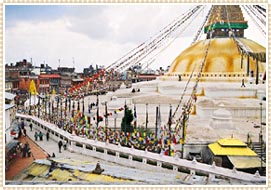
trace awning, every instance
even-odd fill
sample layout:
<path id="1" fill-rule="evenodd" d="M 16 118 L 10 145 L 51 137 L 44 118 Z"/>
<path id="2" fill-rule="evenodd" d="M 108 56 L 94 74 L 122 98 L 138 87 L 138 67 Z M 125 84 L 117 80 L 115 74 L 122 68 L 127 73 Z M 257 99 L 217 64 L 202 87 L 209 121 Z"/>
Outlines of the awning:
<path id="1" fill-rule="evenodd" d="M 221 144 L 217 143 L 213 143 L 208 145 L 209 149 L 212 151 L 215 156 L 255 156 L 257 155 L 254 151 L 247 147 L 227 147 L 229 146 L 224 147 L 219 145 Z"/>
<path id="2" fill-rule="evenodd" d="M 244 156 L 228 156 L 228 157 L 230 161 L 234 166 L 237 169 L 241 169 L 256 168 L 260 168 L 261 166 L 261 161 L 259 157 L 254 156 L 252 157 L 253 156 L 248 157 Z M 262 167 L 264 167 L 266 166 L 264 162 L 262 162 Z"/>
<path id="3" fill-rule="evenodd" d="M 5 147 L 7 151 L 10 151 L 12 148 L 16 147 L 19 142 L 18 140 L 11 140 L 11 141 L 7 143 Z"/>

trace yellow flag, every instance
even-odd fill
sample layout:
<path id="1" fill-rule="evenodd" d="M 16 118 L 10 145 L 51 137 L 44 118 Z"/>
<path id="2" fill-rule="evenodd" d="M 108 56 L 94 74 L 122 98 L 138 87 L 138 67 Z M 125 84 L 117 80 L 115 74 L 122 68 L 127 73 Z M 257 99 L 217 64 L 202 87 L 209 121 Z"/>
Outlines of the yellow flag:
<path id="1" fill-rule="evenodd" d="M 50 93 L 53 95 L 57 94 L 56 93 L 55 89 L 53 88 L 52 92 Z"/>
<path id="2" fill-rule="evenodd" d="M 29 93 L 30 91 L 31 95 L 36 95 L 37 93 L 35 84 L 33 80 L 31 80 L 29 88 Z"/>

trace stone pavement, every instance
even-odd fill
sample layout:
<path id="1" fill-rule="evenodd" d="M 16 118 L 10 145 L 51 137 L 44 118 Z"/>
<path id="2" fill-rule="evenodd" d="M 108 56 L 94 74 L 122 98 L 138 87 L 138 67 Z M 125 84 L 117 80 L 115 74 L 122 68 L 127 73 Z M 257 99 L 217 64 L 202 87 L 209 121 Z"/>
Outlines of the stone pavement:
<path id="1" fill-rule="evenodd" d="M 29 123 L 26 123 L 27 134 L 29 138 L 30 138 L 37 144 L 47 153 L 51 155 L 54 153 L 57 158 L 70 158 L 76 160 L 82 160 L 92 162 L 96 162 L 99 160 L 88 156 L 77 153 L 72 153 L 67 150 L 63 150 L 63 146 L 61 153 L 59 153 L 58 144 L 59 143 L 49 138 L 48 142 L 46 139 L 46 134 L 43 134 L 43 140 L 41 141 L 40 142 L 39 137 L 37 141 L 35 141 L 34 135 L 36 131 L 39 132 L 39 128 L 33 124 L 33 128 L 30 132 Z"/>
<path id="2" fill-rule="evenodd" d="M 18 139 L 21 143 L 26 144 L 24 143 L 28 142 L 31 149 L 32 155 L 31 157 L 22 158 L 22 154 L 18 154 L 17 158 L 14 160 L 12 162 L 9 166 L 5 173 L 5 178 L 6 180 L 10 180 L 18 174 L 23 170 L 29 166 L 35 159 L 42 159 L 46 158 L 47 155 L 42 148 L 41 148 L 27 136 L 25 137 L 23 136 Z"/>
<path id="3" fill-rule="evenodd" d="M 83 155 L 76 153 L 72 153 L 66 150 L 63 150 L 63 147 L 61 153 L 59 153 L 58 146 L 57 142 L 56 142 L 50 138 L 48 142 L 46 139 L 46 135 L 44 133 L 43 140 L 43 141 L 37 140 L 39 141 L 35 141 L 34 135 L 35 131 L 39 131 L 37 127 L 33 125 L 33 129 L 31 132 L 29 127 L 29 123 L 26 123 L 27 136 L 26 137 L 22 136 L 18 140 L 24 144 L 27 142 L 29 143 L 31 149 L 32 155 L 31 157 L 22 158 L 22 154 L 19 154 L 17 158 L 12 161 L 12 163 L 5 172 L 5 179 L 7 180 L 11 180 L 26 168 L 31 165 L 32 162 L 36 159 L 43 159 L 47 158 L 48 154 L 52 155 L 53 152 L 58 158 L 69 158 L 77 160 L 83 160 L 96 163 L 99 160 L 94 158 Z"/>

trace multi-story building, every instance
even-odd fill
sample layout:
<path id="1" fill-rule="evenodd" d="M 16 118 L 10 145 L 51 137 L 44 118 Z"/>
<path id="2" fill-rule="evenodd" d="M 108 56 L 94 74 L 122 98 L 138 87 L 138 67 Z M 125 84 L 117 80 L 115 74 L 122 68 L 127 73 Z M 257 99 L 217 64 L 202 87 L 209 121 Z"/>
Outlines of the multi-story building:
<path id="1" fill-rule="evenodd" d="M 74 72 L 76 68 L 62 67 L 58 67 L 57 70 L 53 70 L 50 66 L 43 64 L 40 65 L 40 67 L 34 66 L 26 60 L 24 60 L 11 65 L 6 64 L 5 69 L 6 76 L 5 79 L 5 90 L 11 92 L 16 92 L 19 96 L 19 97 L 28 95 L 28 91 L 31 80 L 35 81 L 36 88 L 38 93 L 43 93 L 50 92 L 54 89 L 58 93 L 63 93 L 71 87 L 79 83 L 83 82 L 83 72 L 81 76 Z M 89 71 L 93 74 L 93 68 L 91 67 Z"/>
<path id="2" fill-rule="evenodd" d="M 52 68 L 46 64 L 41 64 L 40 69 L 40 74 L 51 74 L 52 70 Z"/>
<path id="3" fill-rule="evenodd" d="M 14 98 L 17 96 L 14 94 L 10 94 L 12 93 L 5 92 L 5 142 L 9 142 L 13 137 L 11 136 L 12 126 L 13 121 L 14 123 L 16 111 L 16 107 L 14 103 Z"/>
<path id="4" fill-rule="evenodd" d="M 60 74 L 63 73 L 74 73 L 75 69 L 76 68 L 62 67 L 58 67 L 57 70 Z"/>
<path id="5" fill-rule="evenodd" d="M 6 84 L 6 89 L 11 92 L 18 92 L 18 91 L 20 88 L 20 83 L 23 77 L 24 78 L 29 78 L 29 77 L 31 74 L 32 64 L 28 62 L 24 59 L 25 60 L 16 63 L 15 66 L 12 62 L 10 65 L 6 64 L 5 67 L 5 81 L 7 85 Z M 11 86 L 11 90 L 9 89 Z"/>
<path id="6" fill-rule="evenodd" d="M 39 93 L 45 94 L 50 91 L 50 79 L 49 75 L 39 75 L 39 85 L 38 89 Z"/>
<path id="7" fill-rule="evenodd" d="M 82 78 L 73 78 L 72 81 L 72 86 L 77 85 L 83 82 L 85 80 Z"/>
<path id="8" fill-rule="evenodd" d="M 20 77 L 19 71 L 20 69 L 12 64 L 11 65 L 7 65 L 6 63 L 5 68 L 5 78 L 6 86 L 6 90 L 11 92 L 13 91 L 17 91 L 19 88 L 19 81 L 20 83 L 19 75 Z M 8 88 L 12 87 L 11 88 L 11 89 Z"/>
<path id="9" fill-rule="evenodd" d="M 40 85 L 39 87 L 40 91 L 44 93 L 45 92 L 52 92 L 50 91 L 55 90 L 57 94 L 58 93 L 59 93 L 60 86 L 60 82 L 61 76 L 58 74 L 44 74 L 39 76 L 40 80 Z"/>
<path id="10" fill-rule="evenodd" d="M 72 79 L 75 78 L 76 74 L 74 73 L 61 73 L 60 86 L 60 90 L 59 88 L 60 93 L 63 93 L 69 89 L 72 85 Z"/>
<path id="11" fill-rule="evenodd" d="M 73 71 L 75 71 L 75 68 L 62 67 L 58 67 L 57 70 L 59 73 L 61 77 L 60 82 L 60 84 L 59 93 L 63 93 L 69 89 L 72 85 L 72 79 L 75 78 L 76 78 L 77 74 Z"/>
<path id="12" fill-rule="evenodd" d="M 13 88 L 13 86 L 12 81 L 8 80 L 6 80 L 5 83 L 5 91 L 7 92 L 11 92 Z"/>

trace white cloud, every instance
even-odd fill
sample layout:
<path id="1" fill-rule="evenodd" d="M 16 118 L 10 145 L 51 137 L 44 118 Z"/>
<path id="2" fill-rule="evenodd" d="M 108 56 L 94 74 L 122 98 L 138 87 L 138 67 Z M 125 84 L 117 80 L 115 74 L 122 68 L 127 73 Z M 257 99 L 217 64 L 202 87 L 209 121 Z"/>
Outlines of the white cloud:
<path id="1" fill-rule="evenodd" d="M 71 7 L 68 8 L 65 15 L 56 20 L 24 21 L 17 21 L 14 26 L 6 28 L 5 39 L 5 53 L 6 63 L 16 62 L 25 59 L 29 60 L 33 57 L 33 61 L 37 66 L 44 61 L 55 69 L 59 64 L 57 59 L 61 59 L 61 66 L 73 66 L 72 59 L 74 56 L 76 72 L 80 72 L 90 64 L 109 65 L 140 44 L 151 37 L 185 11 L 190 7 L 179 4 L 169 5 L 163 5 L 153 4 L 151 5 L 119 5 L 103 6 L 99 5 L 86 7 L 83 6 L 75 9 Z M 157 68 L 161 66 L 167 67 L 181 51 L 190 45 L 195 34 L 203 19 L 207 9 L 205 9 L 193 23 L 188 28 L 171 46 L 158 56 L 152 67 Z M 265 38 L 259 39 L 257 32 L 249 20 L 250 27 L 245 33 L 248 38 L 257 41 L 259 40 L 265 42 Z"/>
<path id="2" fill-rule="evenodd" d="M 13 27 L 6 30 L 6 41 L 5 45 L 6 51 L 6 63 L 15 62 L 25 58 L 29 60 L 32 58 L 35 65 L 38 65 L 44 61 L 55 68 L 59 65 L 58 60 L 59 58 L 61 66 L 73 66 L 72 57 L 75 57 L 75 67 L 78 72 L 82 70 L 84 67 L 88 67 L 90 63 L 99 64 L 107 64 L 111 63 L 120 56 L 125 53 L 126 49 L 132 48 L 135 44 L 118 44 L 110 42 L 97 40 L 93 40 L 82 34 L 71 31 L 67 29 L 67 22 L 64 20 L 57 20 L 53 22 L 35 23 L 26 23 L 24 22 L 18 23 L 16 27 Z"/>

